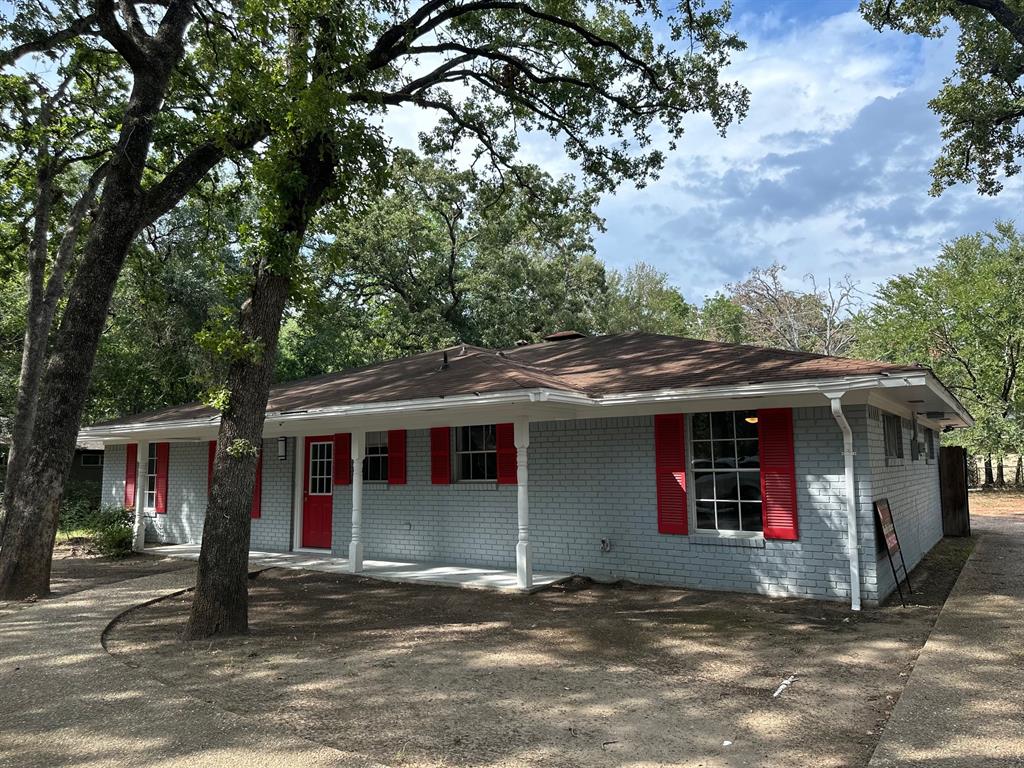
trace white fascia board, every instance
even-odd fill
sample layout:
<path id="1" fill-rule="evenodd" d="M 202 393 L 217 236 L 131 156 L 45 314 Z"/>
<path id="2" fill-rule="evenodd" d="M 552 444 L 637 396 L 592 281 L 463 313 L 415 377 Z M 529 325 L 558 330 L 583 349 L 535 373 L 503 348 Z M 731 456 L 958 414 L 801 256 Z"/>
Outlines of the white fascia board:
<path id="1" fill-rule="evenodd" d="M 547 418 L 557 419 L 557 406 L 571 406 L 563 418 L 590 417 L 603 410 L 614 411 L 626 406 L 666 406 L 695 401 L 759 399 L 768 397 L 825 395 L 829 393 L 926 386 L 968 425 L 973 423 L 970 416 L 948 391 L 927 371 L 885 375 L 857 376 L 722 386 L 682 388 L 598 396 L 560 390 L 541 388 L 503 392 L 362 404 L 281 412 L 268 412 L 265 420 L 283 426 L 290 422 L 308 422 L 319 419 L 349 419 L 370 420 L 374 417 L 487 407 L 503 409 L 521 407 L 526 418 L 532 410 L 542 410 Z M 129 423 L 108 428 L 88 427 L 80 430 L 80 438 L 103 440 L 110 443 L 130 441 L 134 436 L 171 431 L 190 434 L 184 439 L 199 439 L 216 434 L 220 417 L 212 417 L 157 423 Z"/>

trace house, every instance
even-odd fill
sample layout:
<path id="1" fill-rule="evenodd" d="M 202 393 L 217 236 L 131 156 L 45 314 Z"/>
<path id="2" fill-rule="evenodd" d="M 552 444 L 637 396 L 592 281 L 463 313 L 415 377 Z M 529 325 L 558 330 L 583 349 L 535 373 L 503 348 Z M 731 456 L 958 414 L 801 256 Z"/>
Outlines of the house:
<path id="1" fill-rule="evenodd" d="M 252 548 L 261 551 L 312 550 L 349 558 L 352 571 L 362 570 L 364 558 L 515 568 L 520 587 L 529 588 L 534 570 L 546 569 L 606 579 L 852 601 L 853 608 L 883 599 L 895 587 L 871 510 L 874 498 L 889 497 L 909 568 L 942 537 L 936 453 L 940 430 L 971 425 L 971 415 L 927 368 L 637 333 L 591 337 L 564 331 L 537 343 L 499 351 L 464 345 L 277 386 L 270 394 L 252 516 Z M 151 540 L 170 544 L 200 540 L 218 414 L 204 405 L 193 403 L 84 428 L 83 435 L 105 444 L 103 503 L 135 505 Z"/>
<path id="2" fill-rule="evenodd" d="M 82 499 L 97 506 L 100 502 L 104 454 L 102 443 L 97 441 L 80 441 L 75 451 L 65 488 L 65 498 Z M 0 441 L 0 493 L 4 487 L 10 446 Z"/>

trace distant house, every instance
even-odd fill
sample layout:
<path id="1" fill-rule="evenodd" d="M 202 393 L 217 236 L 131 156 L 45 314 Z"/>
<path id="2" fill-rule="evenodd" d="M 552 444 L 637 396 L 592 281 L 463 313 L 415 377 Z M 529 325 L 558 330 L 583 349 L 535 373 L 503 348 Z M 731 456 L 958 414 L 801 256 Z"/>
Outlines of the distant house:
<path id="1" fill-rule="evenodd" d="M 310 550 L 347 558 L 357 573 L 365 558 L 516 568 L 519 586 L 529 587 L 535 569 L 680 586 L 874 602 L 883 599 L 895 586 L 875 532 L 871 501 L 888 496 L 910 568 L 942 537 L 936 457 L 939 430 L 973 423 L 961 404 L 928 369 L 638 333 L 593 337 L 566 331 L 539 343 L 499 351 L 464 345 L 282 385 L 271 391 L 252 517 L 252 548 L 264 551 Z M 82 435 L 105 444 L 103 501 L 138 506 L 151 540 L 168 543 L 198 542 L 201 534 L 218 413 L 194 403 L 85 428 Z"/>
<path id="2" fill-rule="evenodd" d="M 86 499 L 98 505 L 101 496 L 100 492 L 103 475 L 104 450 L 102 442 L 96 441 L 87 442 L 79 441 L 72 463 L 66 488 L 66 493 L 74 493 L 77 497 Z M 8 445 L 0 444 L 0 490 L 4 488 L 9 449 Z"/>

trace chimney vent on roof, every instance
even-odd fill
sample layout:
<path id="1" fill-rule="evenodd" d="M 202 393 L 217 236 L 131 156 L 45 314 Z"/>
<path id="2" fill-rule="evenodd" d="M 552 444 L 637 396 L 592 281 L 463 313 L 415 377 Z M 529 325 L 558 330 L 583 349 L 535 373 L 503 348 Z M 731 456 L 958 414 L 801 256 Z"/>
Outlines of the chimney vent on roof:
<path id="1" fill-rule="evenodd" d="M 543 337 L 544 341 L 553 342 L 576 339 L 585 338 L 587 334 L 573 330 L 564 330 L 549 334 Z"/>
<path id="2" fill-rule="evenodd" d="M 439 370 L 447 370 L 449 367 L 448 354 L 446 350 L 442 352 L 443 356 L 442 363 Z"/>

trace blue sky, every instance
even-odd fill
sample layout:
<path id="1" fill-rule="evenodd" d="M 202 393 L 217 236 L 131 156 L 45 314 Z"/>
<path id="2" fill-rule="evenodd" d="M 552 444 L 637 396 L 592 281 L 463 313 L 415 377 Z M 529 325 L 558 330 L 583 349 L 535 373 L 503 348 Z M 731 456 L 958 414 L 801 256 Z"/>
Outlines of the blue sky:
<path id="1" fill-rule="evenodd" d="M 624 187 L 600 205 L 608 230 L 596 238 L 599 257 L 619 270 L 640 259 L 663 269 L 692 302 L 747 274 L 752 267 L 778 261 L 787 267 L 787 280 L 796 287 L 810 271 L 821 280 L 850 273 L 869 292 L 878 281 L 932 261 L 944 241 L 991 226 L 997 218 L 1019 218 L 1024 208 L 1024 187 L 1018 178 L 997 198 L 981 197 L 969 186 L 951 189 L 938 198 L 929 197 L 929 168 L 940 147 L 939 120 L 926 106 L 954 64 L 955 36 L 934 42 L 896 33 L 878 34 L 859 17 L 855 0 L 736 0 L 733 23 L 749 48 L 735 60 L 730 76 L 751 89 L 751 108 L 747 119 L 721 140 L 706 121 L 696 119 L 658 181 L 640 190 Z"/>

